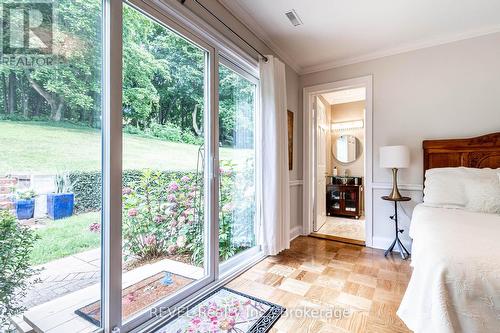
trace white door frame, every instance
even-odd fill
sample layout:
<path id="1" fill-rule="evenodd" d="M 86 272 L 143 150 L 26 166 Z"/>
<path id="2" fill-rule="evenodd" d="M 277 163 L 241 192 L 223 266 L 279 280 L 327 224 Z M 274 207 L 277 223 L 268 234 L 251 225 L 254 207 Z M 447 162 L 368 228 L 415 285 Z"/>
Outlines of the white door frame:
<path id="1" fill-rule="evenodd" d="M 313 126 L 314 122 L 313 105 L 314 97 L 320 94 L 334 91 L 365 87 L 366 91 L 365 132 L 364 166 L 365 170 L 364 188 L 365 198 L 365 242 L 366 246 L 371 247 L 373 243 L 373 202 L 372 198 L 373 166 L 372 152 L 373 148 L 373 79 L 372 75 L 332 82 L 303 88 L 303 106 L 304 114 L 303 121 L 304 155 L 303 166 L 304 170 L 303 213 L 303 233 L 307 235 L 313 232 L 314 207 L 315 203 L 314 174 L 314 141 L 313 137 L 314 133 Z"/>

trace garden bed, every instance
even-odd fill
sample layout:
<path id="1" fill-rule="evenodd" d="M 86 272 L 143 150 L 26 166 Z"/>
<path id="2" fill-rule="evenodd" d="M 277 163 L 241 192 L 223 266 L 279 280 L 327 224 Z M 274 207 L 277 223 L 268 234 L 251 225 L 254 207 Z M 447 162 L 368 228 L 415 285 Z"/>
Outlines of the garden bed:
<path id="1" fill-rule="evenodd" d="M 122 293 L 122 317 L 124 320 L 128 318 L 160 300 L 165 298 L 187 285 L 195 281 L 190 278 L 168 272 L 161 272 L 152 276 L 124 289 Z M 101 302 L 97 301 L 75 311 L 75 313 L 99 327 L 101 319 Z"/>

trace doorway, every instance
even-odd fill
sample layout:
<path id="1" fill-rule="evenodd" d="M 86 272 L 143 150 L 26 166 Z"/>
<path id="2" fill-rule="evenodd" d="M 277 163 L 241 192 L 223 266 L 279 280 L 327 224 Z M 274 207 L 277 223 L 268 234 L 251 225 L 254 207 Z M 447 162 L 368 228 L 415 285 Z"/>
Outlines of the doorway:
<path id="1" fill-rule="evenodd" d="M 372 129 L 372 78 L 370 76 L 342 81 L 304 88 L 304 105 L 305 109 L 304 126 L 306 158 L 304 162 L 305 177 L 304 198 L 305 212 L 304 232 L 312 236 L 362 245 L 371 245 L 372 225 L 371 211 Z"/>

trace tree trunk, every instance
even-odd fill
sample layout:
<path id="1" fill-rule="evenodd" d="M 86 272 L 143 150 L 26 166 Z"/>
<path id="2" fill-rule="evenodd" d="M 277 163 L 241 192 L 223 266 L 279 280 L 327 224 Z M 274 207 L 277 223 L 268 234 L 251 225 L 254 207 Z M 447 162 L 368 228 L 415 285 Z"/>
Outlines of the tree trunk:
<path id="1" fill-rule="evenodd" d="M 29 118 L 29 106 L 28 95 L 25 91 L 25 93 L 23 93 L 22 103 L 23 113 L 23 117 L 27 119 Z"/>
<path id="2" fill-rule="evenodd" d="M 197 113 L 199 106 L 200 105 L 196 104 L 193 111 L 192 116 L 192 125 L 195 132 L 198 136 L 202 136 L 202 131 L 200 127 L 198 126 L 197 117 Z"/>
<path id="3" fill-rule="evenodd" d="M 51 119 L 57 121 L 61 119 L 64 106 L 64 102 L 62 98 L 59 103 L 54 96 L 50 93 L 46 91 L 35 81 L 31 78 L 28 71 L 26 71 L 26 75 L 31 85 L 36 92 L 46 100 L 49 105 L 51 109 Z"/>
<path id="4" fill-rule="evenodd" d="M 24 88 L 26 88 L 25 79 L 21 76 L 19 81 L 21 87 L 20 91 L 21 99 L 21 108 L 23 113 L 23 117 L 26 119 L 30 118 L 29 117 L 29 113 L 28 102 L 29 93 L 27 89 Z"/>
<path id="5" fill-rule="evenodd" d="M 8 95 L 8 112 L 11 116 L 15 113 L 16 93 L 16 77 L 15 72 L 11 71 L 9 73 Z"/>
<path id="6" fill-rule="evenodd" d="M 8 90 L 7 83 L 7 79 L 4 73 L 2 73 L 2 84 L 3 100 L 4 110 L 5 114 L 7 114 L 8 106 L 8 93 L 7 88 Z"/>
<path id="7" fill-rule="evenodd" d="M 63 100 L 61 99 L 55 112 L 53 118 L 54 121 L 59 122 L 63 117 L 65 108 L 65 104 Z"/>

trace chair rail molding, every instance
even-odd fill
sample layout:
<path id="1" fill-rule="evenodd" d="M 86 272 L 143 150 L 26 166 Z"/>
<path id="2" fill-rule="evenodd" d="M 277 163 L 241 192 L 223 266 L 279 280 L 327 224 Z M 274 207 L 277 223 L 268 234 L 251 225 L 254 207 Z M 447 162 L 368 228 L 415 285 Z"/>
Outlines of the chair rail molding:
<path id="1" fill-rule="evenodd" d="M 400 190 L 413 191 L 423 191 L 423 185 L 419 184 L 414 184 L 410 183 L 400 184 L 398 182 L 398 187 Z M 380 189 L 392 189 L 392 183 L 380 182 L 373 182 L 371 186 L 373 190 Z"/>
<path id="2" fill-rule="evenodd" d="M 303 180 L 290 180 L 289 182 L 289 186 L 302 186 L 303 184 Z"/>

